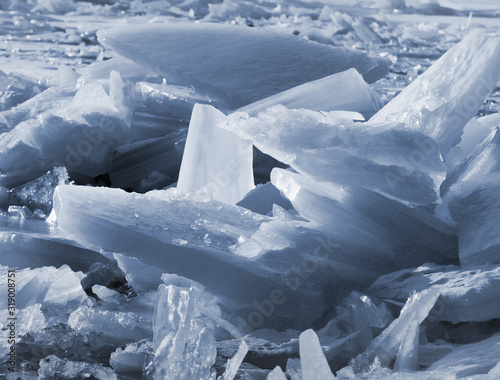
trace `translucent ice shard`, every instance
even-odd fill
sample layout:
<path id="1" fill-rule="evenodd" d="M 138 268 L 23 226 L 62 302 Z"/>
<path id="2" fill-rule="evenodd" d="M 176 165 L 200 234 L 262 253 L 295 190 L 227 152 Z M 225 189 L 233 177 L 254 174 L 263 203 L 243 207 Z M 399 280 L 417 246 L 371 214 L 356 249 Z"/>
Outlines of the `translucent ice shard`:
<path id="1" fill-rule="evenodd" d="M 174 286 L 159 285 L 154 318 L 154 335 L 155 379 L 215 379 L 215 369 L 211 368 L 215 364 L 216 351 L 215 338 L 213 334 L 213 328 L 207 320 L 196 315 L 195 301 L 188 290 Z"/>
<path id="2" fill-rule="evenodd" d="M 416 370 L 416 362 L 418 354 L 418 338 L 420 325 L 428 315 L 439 297 L 439 291 L 432 289 L 421 293 L 417 293 L 409 298 L 399 317 L 393 322 L 375 339 L 364 353 L 360 355 L 353 361 L 353 366 L 357 371 L 368 365 L 377 357 L 380 362 L 383 366 L 389 365 L 396 359 L 396 368 L 400 370 L 407 370 L 411 369 Z"/>
<path id="3" fill-rule="evenodd" d="M 280 161 L 290 165 L 300 173 L 321 181 L 328 181 L 341 184 L 351 184 L 386 193 L 411 202 L 427 204 L 437 200 L 436 190 L 444 178 L 445 168 L 436 145 L 432 139 L 419 132 L 407 130 L 396 124 L 379 125 L 371 123 L 356 123 L 334 112 L 325 114 L 309 110 L 289 110 L 282 106 L 274 106 L 255 117 L 249 117 L 245 114 L 239 113 L 232 114 L 219 126 L 232 131 L 242 138 L 251 140 L 258 149 Z"/>
<path id="4" fill-rule="evenodd" d="M 217 127 L 218 121 L 225 119 L 225 115 L 211 106 L 197 104 L 194 108 L 190 123 L 176 190 L 182 193 L 191 193 L 201 190 L 210 193 L 214 199 L 231 204 L 235 204 L 243 198 L 254 186 L 252 163 L 253 156 L 251 143 L 242 139 L 231 132 Z"/>
<path id="5" fill-rule="evenodd" d="M 332 373 L 323 352 L 318 338 L 314 330 L 310 329 L 302 333 L 299 338 L 301 367 L 302 369 L 302 377 L 305 379 L 319 379 L 332 380 L 336 377 Z"/>
<path id="6" fill-rule="evenodd" d="M 478 111 L 487 95 L 494 89 L 500 78 L 500 38 L 489 36 L 484 32 L 476 30 L 442 56 L 436 63 L 420 76 L 375 115 L 369 120 L 375 122 L 399 121 L 405 123 L 408 129 L 417 130 L 435 139 L 440 147 L 441 153 L 445 156 L 453 146 L 457 145 L 465 125 Z"/>
<path id="7" fill-rule="evenodd" d="M 130 376 L 141 377 L 146 364 L 149 357 L 152 353 L 152 343 L 148 341 L 140 341 L 142 342 L 128 344 L 124 349 L 120 347 L 110 355 L 110 364 L 115 372 L 119 374 L 126 374 Z"/>
<path id="8" fill-rule="evenodd" d="M 218 106 L 224 110 L 235 109 L 303 83 L 318 79 L 354 67 L 361 73 L 368 82 L 373 82 L 385 74 L 390 64 L 389 60 L 370 56 L 358 51 L 334 48 L 262 28 L 251 28 L 209 23 L 192 24 L 182 23 L 168 23 L 164 24 L 131 25 L 98 31 L 98 39 L 102 44 L 162 75 L 172 84 L 194 87 L 198 92 L 216 97 L 219 101 Z"/>
<path id="9" fill-rule="evenodd" d="M 274 169 L 271 175 L 273 184 L 284 193 L 302 217 L 321 224 L 323 230 L 332 235 L 340 244 L 348 246 L 354 243 L 366 246 L 365 253 L 369 255 L 371 264 L 386 266 L 411 265 L 410 262 L 442 261 L 455 260 L 457 252 L 456 237 L 444 224 L 431 215 L 416 209 L 410 208 L 374 192 L 354 186 L 340 186 L 325 182 L 319 183 L 292 172 L 280 169 Z M 383 214 L 392 216 L 390 221 L 379 217 Z M 409 248 L 413 252 L 410 258 L 408 255 Z M 421 236 L 426 236 L 426 242 L 422 241 Z"/>
<path id="10" fill-rule="evenodd" d="M 370 293 L 382 298 L 403 302 L 410 296 L 413 291 L 421 292 L 427 289 L 436 289 L 441 295 L 437 307 L 431 313 L 431 317 L 435 320 L 454 323 L 480 321 L 486 321 L 500 317 L 500 297 L 497 290 L 500 283 L 500 269 L 496 266 L 483 266 L 466 269 L 451 266 L 445 267 L 427 264 L 415 269 L 408 269 L 381 276 L 369 289 Z"/>
<path id="11" fill-rule="evenodd" d="M 270 372 L 266 380 L 285 380 L 287 379 L 280 366 L 276 366 L 272 372 Z"/>
<path id="12" fill-rule="evenodd" d="M 217 379 L 220 380 L 233 380 L 249 349 L 249 348 L 245 341 L 242 340 L 238 349 L 235 355 L 227 361 L 226 368 L 222 376 Z"/>
<path id="13" fill-rule="evenodd" d="M 494 334 L 491 338 L 483 340 L 479 342 L 465 345 L 454 348 L 453 351 L 441 359 L 432 364 L 427 370 L 437 374 L 441 373 L 458 378 L 468 378 L 475 375 L 488 375 L 498 363 L 498 359 L 500 355 L 500 334 Z M 484 377 L 493 379 L 499 374 L 490 373 L 491 377 Z"/>

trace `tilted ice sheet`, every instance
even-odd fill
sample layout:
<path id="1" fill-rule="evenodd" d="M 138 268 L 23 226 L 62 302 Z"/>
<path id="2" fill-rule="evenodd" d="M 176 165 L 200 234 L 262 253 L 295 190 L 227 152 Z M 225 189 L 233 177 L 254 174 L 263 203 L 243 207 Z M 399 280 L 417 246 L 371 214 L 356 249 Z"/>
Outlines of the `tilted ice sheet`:
<path id="1" fill-rule="evenodd" d="M 409 265 L 413 262 L 433 260 L 438 262 L 456 260 L 457 250 L 456 237 L 445 225 L 431 215 L 419 210 L 410 208 L 376 193 L 354 186 L 342 186 L 324 182 L 320 183 L 308 179 L 300 175 L 281 169 L 274 169 L 271 175 L 273 184 L 284 193 L 302 217 L 321 224 L 321 228 L 333 236 L 342 244 L 350 245 L 354 242 L 366 246 L 367 259 L 374 265 L 380 265 L 390 267 Z M 426 236 L 425 242 L 421 236 Z"/>
<path id="2" fill-rule="evenodd" d="M 170 23 L 166 24 L 129 25 L 98 31 L 98 39 L 103 45 L 113 49 L 123 56 L 139 63 L 165 77 L 168 83 L 186 86 L 192 86 L 200 93 L 213 96 L 219 100 L 218 106 L 224 110 L 233 110 L 300 84 L 321 78 L 354 67 L 361 73 L 368 82 L 372 82 L 383 76 L 390 66 L 390 61 L 384 58 L 369 56 L 363 52 L 337 48 L 316 43 L 294 36 L 260 28 L 252 28 L 209 23 L 192 24 L 184 23 Z"/>
<path id="3" fill-rule="evenodd" d="M 299 172 L 318 181 L 327 181 L 339 184 L 355 185 L 389 194 L 395 197 L 419 204 L 433 203 L 437 198 L 436 191 L 444 176 L 445 169 L 437 147 L 432 139 L 419 132 L 406 130 L 397 124 L 356 123 L 334 112 L 324 113 L 308 110 L 290 110 L 282 106 L 274 106 L 254 117 L 250 117 L 243 113 L 234 113 L 219 125 L 254 143 L 257 148 L 282 162 L 290 165 Z"/>
<path id="4" fill-rule="evenodd" d="M 495 88 L 500 78 L 500 38 L 490 36 L 482 31 L 477 30 L 472 32 L 461 42 L 449 50 L 435 63 L 369 120 L 380 123 L 390 121 L 404 122 L 408 129 L 422 132 L 436 140 L 444 157 L 453 146 L 457 145 L 465 125 L 478 111 L 487 95 Z"/>
<path id="5" fill-rule="evenodd" d="M 486 321 L 500 317 L 500 296 L 497 289 L 500 284 L 500 268 L 493 265 L 487 266 L 480 266 L 464 269 L 452 266 L 445 267 L 432 264 L 427 264 L 418 268 L 406 269 L 380 277 L 369 289 L 369 293 L 382 298 L 391 299 L 403 303 L 414 291 L 421 292 L 427 289 L 435 289 L 439 291 L 440 297 L 437 309 L 430 314 L 434 319 L 455 323 L 477 321 Z"/>

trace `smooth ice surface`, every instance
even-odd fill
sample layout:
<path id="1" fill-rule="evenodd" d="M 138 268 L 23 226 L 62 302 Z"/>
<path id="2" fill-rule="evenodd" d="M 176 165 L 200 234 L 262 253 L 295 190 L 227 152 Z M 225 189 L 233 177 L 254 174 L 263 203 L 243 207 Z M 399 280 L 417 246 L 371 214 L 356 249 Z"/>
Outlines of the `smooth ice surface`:
<path id="1" fill-rule="evenodd" d="M 383 76 L 390 66 L 390 61 L 379 57 L 372 57 L 358 51 L 336 48 L 315 43 L 295 36 L 262 29 L 209 23 L 192 24 L 184 23 L 171 23 L 165 24 L 129 25 L 98 31 L 98 39 L 102 44 L 113 49 L 123 56 L 139 63 L 165 77 L 170 84 L 192 86 L 200 93 L 213 96 L 218 100 L 218 106 L 225 110 L 235 109 L 303 83 L 322 78 L 354 67 L 361 73 L 368 82 L 373 82 Z"/>
<path id="2" fill-rule="evenodd" d="M 155 379 L 211 379 L 215 379 L 215 372 L 212 368 L 215 362 L 216 354 L 215 338 L 213 332 L 213 327 L 205 318 L 196 318 L 195 300 L 189 290 L 174 286 L 159 285 L 153 323 L 154 327 L 154 345 Z"/>
<path id="3" fill-rule="evenodd" d="M 282 106 L 274 106 L 255 117 L 250 117 L 243 113 L 233 113 L 220 126 L 237 134 L 242 138 L 251 140 L 258 149 L 280 161 L 290 165 L 297 171 L 318 181 L 328 181 L 340 184 L 356 185 L 386 193 L 401 199 L 420 204 L 431 203 L 437 199 L 436 192 L 444 177 L 445 168 L 437 147 L 432 139 L 418 132 L 405 129 L 402 125 L 390 124 L 356 123 L 343 115 L 339 115 L 334 111 L 330 113 L 324 113 L 308 110 L 290 110 Z"/>
<path id="4" fill-rule="evenodd" d="M 222 129 L 217 126 L 220 121 L 225 119 L 225 115 L 211 106 L 197 104 L 194 108 L 190 123 L 185 147 L 177 184 L 177 190 L 182 193 L 193 193 L 201 190 L 210 193 L 214 199 L 230 204 L 235 204 L 243 198 L 254 186 L 252 163 L 253 156 L 251 143 L 242 139 L 230 131 Z"/>
<path id="5" fill-rule="evenodd" d="M 496 266 L 480 266 L 468 269 L 463 269 L 459 267 L 443 267 L 432 264 L 427 264 L 418 268 L 398 271 L 381 277 L 370 286 L 369 293 L 382 298 L 403 302 L 415 291 L 420 293 L 426 289 L 436 289 L 440 294 L 439 306 L 431 314 L 434 319 L 456 323 L 478 321 L 486 321 L 500 317 L 500 297 L 498 293 L 498 288 L 500 284 L 500 269 Z"/>
<path id="6" fill-rule="evenodd" d="M 299 338 L 300 360 L 301 360 L 302 376 L 305 379 L 319 379 L 332 380 L 335 378 L 330 369 L 327 361 L 324 355 L 318 338 L 314 330 L 310 329 L 302 333 Z"/>
<path id="7" fill-rule="evenodd" d="M 379 96 L 364 80 L 362 76 L 358 73 L 356 69 L 350 69 L 345 71 L 320 79 L 306 83 L 253 103 L 243 107 L 237 111 L 247 112 L 250 116 L 254 116 L 259 112 L 263 111 L 268 108 L 280 104 L 290 109 L 299 108 L 303 108 L 318 111 L 331 111 L 338 110 L 359 112 L 365 115 L 370 116 L 379 110 L 383 104 Z"/>
<path id="8" fill-rule="evenodd" d="M 439 146 L 442 154 L 446 155 L 452 147 L 458 144 L 465 125 L 478 111 L 487 95 L 494 89 L 500 79 L 500 38 L 491 36 L 482 31 L 477 30 L 472 32 L 461 42 L 447 52 L 423 74 L 402 91 L 399 95 L 372 117 L 369 121 L 378 122 L 397 121 L 405 123 L 408 129 L 419 131 L 435 139 Z"/>

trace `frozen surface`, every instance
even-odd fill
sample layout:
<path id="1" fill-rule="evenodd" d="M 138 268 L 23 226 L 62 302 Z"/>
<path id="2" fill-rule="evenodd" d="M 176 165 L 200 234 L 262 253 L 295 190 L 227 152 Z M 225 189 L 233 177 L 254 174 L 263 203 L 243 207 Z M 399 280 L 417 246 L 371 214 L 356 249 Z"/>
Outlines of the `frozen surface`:
<path id="1" fill-rule="evenodd" d="M 361 52 L 329 47 L 275 31 L 209 23 L 192 24 L 181 23 L 132 26 L 130 25 L 99 31 L 98 36 L 100 42 L 116 51 L 125 57 L 139 63 L 165 77 L 170 84 L 192 86 L 199 92 L 217 98 L 219 107 L 225 109 L 235 109 L 303 83 L 318 79 L 354 67 L 370 82 L 377 80 L 387 72 L 390 62 L 386 59 L 371 57 Z M 292 60 L 285 58 L 294 56 Z"/>
<path id="2" fill-rule="evenodd" d="M 8 373 L 7 286 L 0 294 L 0 378 L 27 378 L 143 378 L 326 379 L 396 379 L 497 378 L 499 373 L 498 198 L 499 11 L 497 1 L 396 0 L 367 1 L 233 0 L 106 1 L 0 0 L 0 222 L 0 280 L 8 285 L 7 269 L 16 269 L 16 373 Z M 186 159 L 179 179 L 182 154 Z"/>

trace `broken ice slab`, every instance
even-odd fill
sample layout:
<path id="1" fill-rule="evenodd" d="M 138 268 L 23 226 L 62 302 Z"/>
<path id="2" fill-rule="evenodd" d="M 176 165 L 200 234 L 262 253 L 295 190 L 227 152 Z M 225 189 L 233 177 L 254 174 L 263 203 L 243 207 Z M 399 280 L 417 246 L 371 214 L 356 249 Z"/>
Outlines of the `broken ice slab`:
<path id="1" fill-rule="evenodd" d="M 435 289 L 431 289 L 420 293 L 415 293 L 409 298 L 401 312 L 400 316 L 395 320 L 376 338 L 372 342 L 366 351 L 354 359 L 351 365 L 354 369 L 357 372 L 371 365 L 376 357 L 383 366 L 388 366 L 395 361 L 395 369 L 403 371 L 412 370 L 416 370 L 416 366 L 418 355 L 418 340 L 420 325 L 427 317 L 439 298 L 439 291 Z"/>
<path id="2" fill-rule="evenodd" d="M 388 59 L 371 56 L 359 51 L 331 47 L 267 29 L 207 23 L 194 24 L 179 23 L 129 25 L 98 31 L 98 39 L 105 46 L 113 49 L 122 55 L 164 76 L 169 84 L 180 85 L 188 87 L 193 86 L 197 92 L 217 99 L 216 105 L 225 111 L 235 109 L 301 84 L 355 67 L 369 83 L 381 78 L 388 70 L 391 63 Z"/>
<path id="3" fill-rule="evenodd" d="M 451 266 L 444 267 L 433 264 L 426 264 L 421 267 L 401 270 L 381 277 L 371 285 L 368 292 L 381 298 L 404 302 L 414 291 L 421 292 L 427 289 L 436 289 L 441 295 L 435 309 L 431 311 L 429 318 L 439 321 L 447 321 L 453 323 L 483 321 L 500 318 L 500 297 L 498 290 L 500 283 L 500 268 L 496 266 L 479 266 L 467 269 Z"/>
<path id="4" fill-rule="evenodd" d="M 500 263 L 500 234 L 498 228 L 498 221 L 500 217 L 500 171 L 466 181 L 459 182 L 451 187 L 441 207 L 447 207 L 452 219 L 456 222 L 459 240 L 459 255 L 461 264 L 466 266 L 494 263 Z M 494 159 L 485 161 L 485 167 L 478 166 L 478 170 L 488 170 L 491 165 L 497 165 Z M 474 167 L 469 175 L 474 176 Z M 483 158 L 487 158 L 488 154 L 485 154 Z"/>
<path id="5" fill-rule="evenodd" d="M 50 355 L 45 358 L 40 360 L 40 368 L 38 372 L 39 379 L 66 379 L 91 378 L 101 380 L 116 380 L 118 378 L 111 368 L 103 366 L 99 364 L 92 364 L 84 362 L 72 361 L 65 358 L 62 359 L 54 355 Z"/>
<path id="6" fill-rule="evenodd" d="M 214 327 L 211 321 L 204 317 L 199 315 L 196 308 L 194 295 L 187 289 L 171 285 L 159 285 L 157 296 L 157 300 L 153 322 L 154 334 L 154 364 L 155 370 L 154 379 L 208 379 L 215 379 L 216 373 L 213 367 L 217 354 Z"/>
<path id="7" fill-rule="evenodd" d="M 123 80 L 127 80 L 132 82 L 136 82 L 142 80 L 154 80 L 161 81 L 157 74 L 141 65 L 138 64 L 127 58 L 121 56 L 117 56 L 107 60 L 91 63 L 91 64 L 80 69 L 78 71 L 85 83 L 108 80 L 111 73 L 113 71 L 119 72 Z"/>
<path id="8" fill-rule="evenodd" d="M 500 172 L 500 127 L 496 127 L 474 148 L 464 161 L 455 167 L 447 176 L 441 187 L 441 197 L 445 197 L 450 187 L 455 184 L 465 181 L 470 182 L 481 179 L 481 177 Z"/>
<path id="9" fill-rule="evenodd" d="M 304 108 L 317 111 L 331 111 L 338 110 L 359 112 L 368 117 L 379 110 L 383 104 L 378 94 L 366 83 L 361 75 L 354 69 L 351 69 L 320 79 L 303 84 L 240 108 L 238 111 L 246 112 L 251 116 L 256 116 L 259 112 L 263 111 L 272 106 L 280 104 L 290 109 L 299 108 Z"/>
<path id="10" fill-rule="evenodd" d="M 70 310 L 74 310 L 80 306 L 89 304 L 90 302 L 80 283 L 82 274 L 73 272 L 68 265 L 63 265 L 58 269 L 54 267 L 45 267 L 33 269 L 24 269 L 16 271 L 16 309 L 20 310 L 36 304 L 41 304 L 45 307 Z M 0 272 L 0 276 L 7 284 L 7 268 L 4 266 Z M 7 310 L 7 298 L 1 301 L 2 310 Z"/>
<path id="11" fill-rule="evenodd" d="M 471 119 L 466 125 L 459 144 L 450 150 L 445 159 L 449 172 L 469 156 L 469 155 L 483 139 L 487 137 L 496 127 L 500 126 L 500 113 L 495 113 L 483 117 Z"/>
<path id="12" fill-rule="evenodd" d="M 69 326 L 74 330 L 82 334 L 95 333 L 105 336 L 107 341 L 119 345 L 133 342 L 152 337 L 153 333 L 151 323 L 152 322 L 137 314 L 132 312 L 115 312 L 107 310 L 99 310 L 86 306 L 81 306 L 70 314 L 68 321 Z"/>
<path id="13" fill-rule="evenodd" d="M 11 73 L 7 74 L 0 70 L 0 111 L 8 110 L 17 105 L 20 104 L 45 90 L 45 86 L 38 84 L 26 77 Z"/>
<path id="14" fill-rule="evenodd" d="M 476 343 L 472 343 L 456 347 L 447 355 L 432 364 L 427 370 L 438 376 L 441 374 L 448 376 L 453 376 L 456 378 L 468 378 L 475 375 L 487 374 L 491 374 L 491 379 L 498 377 L 498 371 L 496 374 L 491 372 L 499 362 L 500 354 L 500 334 L 496 334 L 491 337 Z"/>
<path id="15" fill-rule="evenodd" d="M 177 148 L 179 141 L 185 138 L 186 130 L 172 133 L 166 136 L 139 141 L 123 145 L 116 150 L 108 169 L 111 187 L 129 189 L 138 192 L 145 192 L 154 189 L 160 189 L 176 182 L 182 158 L 182 154 Z"/>
<path id="16" fill-rule="evenodd" d="M 272 183 L 282 191 L 302 217 L 321 224 L 321 229 L 330 234 L 342 245 L 349 246 L 355 244 L 366 247 L 363 257 L 374 265 L 390 267 L 419 265 L 427 261 L 443 262 L 456 261 L 457 255 L 457 238 L 447 226 L 432 215 L 421 210 L 411 208 L 374 192 L 355 186 L 343 186 L 325 182 L 319 183 L 284 169 L 274 169 L 271 175 Z M 423 241 L 422 236 L 426 237 Z"/>
<path id="17" fill-rule="evenodd" d="M 458 144 L 465 125 L 478 111 L 487 95 L 495 88 L 500 79 L 500 38 L 489 35 L 482 31 L 474 30 L 463 41 L 453 47 L 426 71 L 407 87 L 395 98 L 369 120 L 380 123 L 391 121 L 396 121 L 405 123 L 408 129 L 422 132 L 436 140 L 444 157 L 451 148 Z"/>
<path id="18" fill-rule="evenodd" d="M 178 179 L 177 190 L 181 193 L 194 193 L 198 191 L 204 191 L 211 194 L 216 200 L 230 204 L 235 204 L 243 198 L 254 186 L 252 163 L 253 152 L 251 142 L 242 139 L 230 131 L 217 127 L 218 122 L 225 120 L 225 115 L 212 106 L 196 104 L 193 110 Z"/>
<path id="19" fill-rule="evenodd" d="M 64 166 L 70 171 L 91 176 L 95 176 L 106 172 L 106 166 L 110 161 L 115 148 L 127 141 L 129 131 L 127 107 L 122 103 L 122 84 L 118 74 L 112 76 L 109 95 L 100 84 L 94 83 L 82 86 L 70 103 L 57 106 L 44 112 L 35 119 L 29 119 L 16 125 L 11 131 L 0 135 L 0 157 L 2 161 L 2 167 L 0 171 L 0 182 L 3 186 L 12 187 L 21 185 L 40 176 L 55 166 Z"/>
<path id="20" fill-rule="evenodd" d="M 249 139 L 258 149 L 280 161 L 290 165 L 297 171 L 318 181 L 328 181 L 340 184 L 356 185 L 388 194 L 401 199 L 419 204 L 428 204 L 437 200 L 436 192 L 444 177 L 445 169 L 438 149 L 434 141 L 421 133 L 404 129 L 401 125 L 391 124 L 355 123 L 336 111 L 325 113 L 307 110 L 289 110 L 282 106 L 274 106 L 255 117 L 249 117 L 245 114 L 235 112 L 218 125 L 233 132 L 244 139 Z"/>
<path id="21" fill-rule="evenodd" d="M 328 272 L 334 268 L 334 264 L 317 267 L 317 276 L 306 282 L 289 272 L 291 280 L 299 281 L 302 286 L 292 287 L 287 284 L 288 279 L 276 274 L 292 271 L 307 259 L 303 255 L 312 255 L 315 248 L 319 251 L 331 248 L 322 233 L 309 228 L 302 231 L 296 249 L 283 249 L 279 228 L 263 244 L 252 241 L 252 235 L 258 231 L 263 222 L 271 222 L 272 218 L 252 213 L 248 210 L 214 201 L 206 202 L 175 194 L 175 190 L 150 192 L 144 195 L 127 193 L 120 189 L 98 188 L 65 185 L 57 188 L 54 195 L 54 212 L 61 235 L 67 234 L 86 247 L 124 253 L 140 259 L 144 264 L 157 267 L 166 272 L 180 275 L 201 283 L 211 292 L 222 299 L 238 316 L 249 317 L 253 324 L 262 327 L 284 323 L 300 325 L 316 319 L 322 314 L 324 306 L 324 294 L 318 290 L 331 282 Z M 240 256 L 235 246 L 241 241 L 250 241 L 254 251 L 259 246 L 258 259 L 249 259 L 244 250 Z M 262 313 L 253 309 L 260 307 L 259 302 L 264 302 L 266 308 L 273 308 L 272 318 L 264 318 Z M 292 240 L 297 234 L 293 222 L 285 229 Z M 382 273 L 377 271 L 370 276 L 371 282 Z M 357 280 L 357 275 L 346 282 Z M 278 236 L 278 245 L 274 242 Z M 299 267 L 299 274 L 304 275 Z"/>
<path id="22" fill-rule="evenodd" d="M 267 215 L 273 211 L 274 204 L 286 209 L 294 208 L 289 201 L 289 200 L 282 196 L 279 190 L 270 182 L 266 183 L 267 184 L 258 185 L 251 191 L 240 201 L 236 204 L 239 206 L 250 210 L 253 212 Z"/>
<path id="23" fill-rule="evenodd" d="M 107 263 L 111 262 L 99 253 L 78 246 L 75 242 L 64 239 L 49 236 L 41 234 L 33 234 L 22 232 L 0 232 L 0 265 L 4 265 L 13 268 L 37 268 L 49 266 L 59 267 L 65 264 L 69 266 L 73 271 L 80 271 L 84 272 L 88 271 L 91 265 L 96 262 Z"/>
<path id="24" fill-rule="evenodd" d="M 323 352 L 318 338 L 314 330 L 310 329 L 305 331 L 300 335 L 299 339 L 300 361 L 301 359 L 302 377 L 305 379 L 317 379 L 332 380 L 336 377 L 332 373 Z"/>

